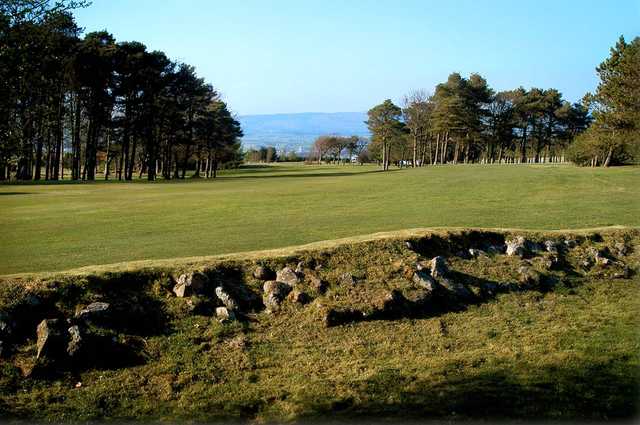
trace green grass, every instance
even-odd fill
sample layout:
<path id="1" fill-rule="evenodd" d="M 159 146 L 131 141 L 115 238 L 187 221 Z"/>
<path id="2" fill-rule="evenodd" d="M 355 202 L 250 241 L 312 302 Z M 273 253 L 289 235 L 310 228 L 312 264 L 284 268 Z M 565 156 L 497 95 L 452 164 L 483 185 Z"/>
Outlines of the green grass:
<path id="1" fill-rule="evenodd" d="M 286 165 L 225 172 L 216 181 L 192 180 L 184 182 L 15 185 L 0 186 L 0 274 L 63 270 L 80 266 L 137 260 L 209 255 L 281 247 L 368 233 L 418 227 L 513 227 L 539 229 L 579 228 L 612 225 L 640 226 L 640 168 L 591 169 L 568 166 L 448 166 L 398 170 L 382 173 L 374 166 L 321 166 Z"/>

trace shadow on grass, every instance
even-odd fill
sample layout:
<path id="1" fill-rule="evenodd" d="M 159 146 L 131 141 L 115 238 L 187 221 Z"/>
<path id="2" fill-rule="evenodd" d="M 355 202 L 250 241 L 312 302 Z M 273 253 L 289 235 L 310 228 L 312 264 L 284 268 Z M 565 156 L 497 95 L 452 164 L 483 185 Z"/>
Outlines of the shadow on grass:
<path id="1" fill-rule="evenodd" d="M 373 376 L 354 385 L 353 391 L 357 396 L 322 402 L 313 399 L 301 400 L 309 417 L 343 419 L 349 421 L 368 419 L 379 421 L 387 419 L 467 419 L 584 420 L 591 421 L 614 420 L 631 420 L 638 417 L 640 394 L 640 378 L 637 367 L 628 358 L 615 357 L 602 361 L 583 360 L 576 364 L 557 364 L 522 371 L 507 367 L 498 367 L 486 371 L 474 373 L 476 366 L 457 361 L 450 363 L 441 376 L 426 380 L 402 374 L 398 369 L 386 369 Z"/>
<path id="2" fill-rule="evenodd" d="M 0 192 L 0 196 L 12 196 L 25 195 L 29 195 L 36 194 L 38 193 L 20 192 Z"/>

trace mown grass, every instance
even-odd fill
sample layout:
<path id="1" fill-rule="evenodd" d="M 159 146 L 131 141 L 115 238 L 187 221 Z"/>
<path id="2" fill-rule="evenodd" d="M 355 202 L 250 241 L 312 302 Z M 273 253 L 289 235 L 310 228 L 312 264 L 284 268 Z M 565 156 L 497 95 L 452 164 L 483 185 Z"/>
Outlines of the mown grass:
<path id="1" fill-rule="evenodd" d="M 397 170 L 382 174 L 375 166 L 324 166 L 281 165 L 270 167 L 252 167 L 224 173 L 215 181 L 193 180 L 183 182 L 62 184 L 0 186 L 0 274 L 62 270 L 80 266 L 137 260 L 209 255 L 281 247 L 368 233 L 418 227 L 513 227 L 539 229 L 559 229 L 619 225 L 638 226 L 640 222 L 640 168 L 591 169 L 568 166 L 447 166 Z"/>
<path id="2" fill-rule="evenodd" d="M 89 369 L 45 379 L 23 379 L 15 366 L 16 358 L 33 357 L 35 350 L 32 338 L 0 370 L 0 417 L 35 421 L 156 420 L 204 422 L 235 419 L 261 422 L 309 419 L 505 419 L 602 420 L 637 418 L 640 395 L 640 292 L 638 231 L 619 230 L 584 239 L 566 257 L 566 268 L 548 274 L 557 281 L 554 289 L 502 293 L 458 311 L 355 322 L 327 328 L 318 317 L 318 310 L 327 306 L 362 306 L 372 301 L 378 291 L 398 288 L 408 292 L 413 285 L 404 271 L 415 268 L 415 262 L 437 254 L 446 255 L 457 280 L 512 283 L 523 260 L 502 255 L 465 259 L 447 254 L 437 239 L 430 239 L 423 254 L 406 249 L 403 238 L 342 245 L 323 251 L 313 251 L 294 257 L 209 264 L 217 283 L 245 286 L 259 293 L 261 284 L 250 276 L 255 262 L 281 267 L 301 260 L 321 267 L 306 274 L 318 274 L 331 284 L 323 296 L 302 285 L 316 300 L 304 306 L 285 303 L 283 311 L 273 315 L 257 309 L 245 321 L 222 324 L 211 316 L 189 313 L 184 300 L 172 297 L 153 274 L 74 277 L 52 282 L 18 282 L 19 292 L 8 282 L 0 286 L 0 310 L 27 297 L 25 289 L 39 295 L 44 306 L 49 298 L 68 316 L 77 304 L 107 298 L 114 305 L 129 306 L 128 333 L 142 332 L 146 362 L 123 368 Z M 625 239 L 632 253 L 616 258 L 636 271 L 630 280 L 608 278 L 620 265 L 582 269 L 581 262 L 590 247 L 605 248 Z M 337 276 L 346 271 L 359 277 L 355 287 L 337 284 Z M 162 328 L 155 328 L 149 319 L 153 311 L 163 314 Z M 557 233 L 536 238 L 560 238 Z"/>

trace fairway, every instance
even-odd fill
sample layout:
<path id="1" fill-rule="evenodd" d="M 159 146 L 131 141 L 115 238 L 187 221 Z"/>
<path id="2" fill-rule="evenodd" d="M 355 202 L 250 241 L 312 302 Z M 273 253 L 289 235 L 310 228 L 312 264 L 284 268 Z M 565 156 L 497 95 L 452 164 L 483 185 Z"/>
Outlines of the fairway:
<path id="1" fill-rule="evenodd" d="M 310 166 L 290 164 L 265 167 L 248 167 L 224 173 L 216 180 L 191 180 L 180 182 L 133 183 L 103 182 L 79 184 L 11 185 L 0 186 L 0 274 L 62 270 L 81 266 L 136 260 L 208 255 L 281 247 L 368 233 L 418 227 L 513 227 L 533 229 L 565 229 L 615 225 L 640 226 L 640 167 L 626 167 L 607 169 L 578 168 L 571 166 L 503 166 L 462 165 L 393 170 L 383 174 L 376 166 Z"/>

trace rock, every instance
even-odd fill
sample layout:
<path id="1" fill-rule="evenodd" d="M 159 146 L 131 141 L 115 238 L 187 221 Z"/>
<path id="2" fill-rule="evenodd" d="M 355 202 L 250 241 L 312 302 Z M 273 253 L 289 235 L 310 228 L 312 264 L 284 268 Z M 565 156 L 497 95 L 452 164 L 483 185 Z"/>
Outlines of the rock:
<path id="1" fill-rule="evenodd" d="M 338 279 L 340 284 L 346 285 L 353 286 L 357 283 L 354 277 L 349 273 L 344 273 L 340 275 Z"/>
<path id="2" fill-rule="evenodd" d="M 431 275 L 424 270 L 418 270 L 413 274 L 412 281 L 417 285 L 431 292 L 435 291 L 437 287 L 437 283 Z"/>
<path id="3" fill-rule="evenodd" d="M 287 300 L 293 303 L 301 304 L 305 304 L 309 302 L 309 298 L 307 294 L 301 291 L 293 289 L 289 294 L 288 293 Z"/>
<path id="4" fill-rule="evenodd" d="M 304 264 L 303 262 L 299 262 L 296 267 L 295 271 L 296 275 L 300 276 L 304 276 Z"/>
<path id="5" fill-rule="evenodd" d="M 237 304 L 236 302 L 228 292 L 224 290 L 225 289 L 221 286 L 217 286 L 215 290 L 216 295 L 226 308 L 230 310 L 236 310 L 237 308 Z"/>
<path id="6" fill-rule="evenodd" d="M 519 276 L 519 283 L 523 286 L 527 288 L 536 288 L 540 287 L 541 277 L 539 273 L 535 270 L 529 267 L 525 266 L 521 266 L 518 270 Z"/>
<path id="7" fill-rule="evenodd" d="M 625 256 L 629 253 L 629 249 L 627 245 L 623 242 L 619 242 L 615 243 L 614 248 L 618 256 Z"/>
<path id="8" fill-rule="evenodd" d="M 276 281 L 279 282 L 284 283 L 290 286 L 294 286 L 300 282 L 300 278 L 296 272 L 289 267 L 286 267 L 277 272 L 276 277 Z"/>
<path id="9" fill-rule="evenodd" d="M 178 279 L 176 284 L 173 289 L 176 296 L 181 298 L 190 296 L 201 292 L 207 284 L 208 280 L 207 276 L 202 273 L 198 272 L 191 272 L 193 273 L 182 274 Z"/>
<path id="10" fill-rule="evenodd" d="M 12 332 L 13 327 L 11 323 L 11 321 L 9 317 L 6 313 L 0 312 L 0 337 L 10 337 Z"/>
<path id="11" fill-rule="evenodd" d="M 282 302 L 291 289 L 291 286 L 285 283 L 277 281 L 266 281 L 263 287 L 264 294 L 263 295 L 263 302 L 268 312 L 272 312 L 278 310 Z"/>
<path id="12" fill-rule="evenodd" d="M 231 310 L 226 307 L 217 307 L 216 310 L 216 317 L 217 317 L 219 321 L 224 322 L 234 321 L 236 317 L 234 311 Z"/>
<path id="13" fill-rule="evenodd" d="M 415 251 L 415 248 L 412 242 L 407 240 L 404 243 L 407 249 L 412 250 L 410 251 Z"/>
<path id="14" fill-rule="evenodd" d="M 439 284 L 452 295 L 456 297 L 463 300 L 469 300 L 473 298 L 473 293 L 464 285 L 449 278 L 445 277 L 441 277 L 438 281 Z"/>
<path id="15" fill-rule="evenodd" d="M 68 355 L 72 357 L 76 356 L 80 351 L 82 347 L 83 339 L 80 330 L 79 326 L 75 325 L 68 328 L 68 333 L 70 337 L 66 350 Z"/>
<path id="16" fill-rule="evenodd" d="M 320 293 L 322 293 L 326 292 L 327 287 L 327 283 L 318 277 L 313 275 L 310 279 L 311 287 Z"/>
<path id="17" fill-rule="evenodd" d="M 36 359 L 51 355 L 56 356 L 63 343 L 63 336 L 60 327 L 61 325 L 59 319 L 46 319 L 41 321 L 37 327 L 37 352 Z"/>
<path id="18" fill-rule="evenodd" d="M 518 236 L 513 239 L 507 240 L 506 243 L 506 254 L 509 256 L 515 256 L 524 257 L 527 251 L 526 246 L 526 239 L 522 236 Z"/>
<path id="19" fill-rule="evenodd" d="M 110 307 L 110 304 L 105 302 L 94 302 L 79 310 L 75 315 L 76 318 L 80 318 L 87 319 L 98 317 L 102 317 L 106 314 Z"/>
<path id="20" fill-rule="evenodd" d="M 430 264 L 431 276 L 437 278 L 445 276 L 448 272 L 448 268 L 446 262 L 444 258 L 440 256 L 436 256 L 431 260 Z"/>
<path id="21" fill-rule="evenodd" d="M 614 273 L 613 277 L 617 279 L 628 279 L 631 275 L 631 269 L 627 266 L 625 265 L 622 270 L 622 271 Z"/>
<path id="22" fill-rule="evenodd" d="M 557 243 L 551 240 L 546 240 L 544 243 L 545 250 L 549 253 L 554 255 L 558 255 L 559 251 Z"/>
<path id="23" fill-rule="evenodd" d="M 476 258 L 482 256 L 486 256 L 486 253 L 483 251 L 479 249 L 476 249 L 472 248 L 468 250 L 469 255 L 474 258 Z"/>
<path id="24" fill-rule="evenodd" d="M 563 242 L 566 247 L 569 248 L 573 248 L 577 246 L 578 242 L 574 239 L 565 239 Z"/>
<path id="25" fill-rule="evenodd" d="M 592 247 L 588 250 L 588 254 L 593 260 L 596 264 L 603 266 L 607 266 L 611 264 L 612 262 L 608 257 L 607 259 L 606 255 L 605 251 L 602 251 Z"/>
<path id="26" fill-rule="evenodd" d="M 265 266 L 257 266 L 253 272 L 253 277 L 259 280 L 263 280 L 264 281 L 269 280 L 274 278 L 274 272 L 269 268 Z"/>

